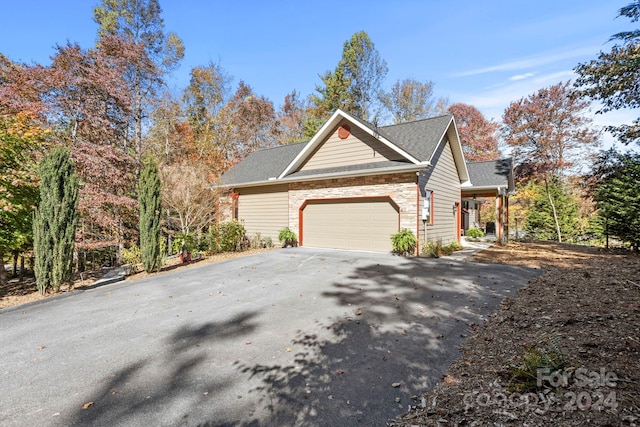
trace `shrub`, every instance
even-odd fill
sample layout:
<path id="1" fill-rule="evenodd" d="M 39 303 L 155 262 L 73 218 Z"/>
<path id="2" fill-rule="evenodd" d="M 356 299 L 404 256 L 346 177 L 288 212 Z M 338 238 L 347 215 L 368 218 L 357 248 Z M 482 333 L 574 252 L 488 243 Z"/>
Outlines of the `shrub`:
<path id="1" fill-rule="evenodd" d="M 205 237 L 206 248 L 205 250 L 210 253 L 217 253 L 221 252 L 220 239 L 220 231 L 216 225 L 209 226 L 209 228 L 207 233 Z"/>
<path id="2" fill-rule="evenodd" d="M 219 245 L 221 251 L 226 252 L 239 251 L 243 249 L 243 243 L 245 238 L 246 232 L 244 225 L 240 222 L 236 220 L 232 220 L 219 225 Z"/>
<path id="3" fill-rule="evenodd" d="M 549 348 L 528 347 L 525 351 L 523 355 L 516 360 L 516 364 L 508 366 L 511 375 L 509 390 L 514 391 L 523 392 L 535 390 L 538 386 L 538 376 L 542 371 L 547 375 L 551 374 L 565 367 L 567 362 L 561 349 L 552 342 Z"/>
<path id="4" fill-rule="evenodd" d="M 410 230 L 405 228 L 395 234 L 391 235 L 391 240 L 393 248 L 393 252 L 401 254 L 409 254 L 414 252 L 417 245 L 417 240 L 415 234 Z"/>
<path id="5" fill-rule="evenodd" d="M 429 241 L 424 244 L 422 248 L 422 253 L 425 255 L 436 257 L 451 255 L 455 251 L 461 250 L 464 248 L 456 241 L 454 241 L 445 246 L 442 245 L 442 241 L 440 238 L 436 243 Z"/>
<path id="6" fill-rule="evenodd" d="M 476 238 L 480 238 L 484 237 L 484 234 L 482 230 L 478 228 L 474 227 L 470 228 L 469 228 L 465 234 L 467 237 Z"/>
<path id="7" fill-rule="evenodd" d="M 197 248 L 197 243 L 195 238 L 192 234 L 188 233 L 177 233 L 172 243 L 172 248 L 174 253 L 180 253 L 184 248 L 188 252 L 194 252 Z"/>
<path id="8" fill-rule="evenodd" d="M 141 250 L 136 244 L 132 244 L 129 248 L 122 248 L 122 258 L 124 263 L 133 265 L 141 263 Z"/>
<path id="9" fill-rule="evenodd" d="M 283 245 L 283 247 L 293 246 L 297 246 L 298 241 L 297 240 L 297 236 L 289 227 L 285 227 L 279 231 L 278 239 Z"/>
<path id="10" fill-rule="evenodd" d="M 264 243 L 263 239 L 261 237 L 261 233 L 257 232 L 256 232 L 254 236 L 250 239 L 250 244 L 252 248 L 259 248 L 263 247 Z"/>

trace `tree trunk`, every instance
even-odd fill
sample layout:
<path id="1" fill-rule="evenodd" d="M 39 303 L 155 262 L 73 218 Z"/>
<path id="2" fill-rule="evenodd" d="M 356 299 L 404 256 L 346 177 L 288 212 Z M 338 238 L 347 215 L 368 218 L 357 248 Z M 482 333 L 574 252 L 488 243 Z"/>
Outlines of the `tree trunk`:
<path id="1" fill-rule="evenodd" d="M 7 279 L 5 270 L 4 261 L 4 254 L 0 249 L 0 285 L 4 285 L 7 283 Z"/>
<path id="2" fill-rule="evenodd" d="M 556 207 L 549 189 L 548 181 L 545 177 L 545 187 L 552 211 L 557 233 L 558 241 L 560 244 L 562 241 L 561 232 L 557 214 Z"/>
<path id="3" fill-rule="evenodd" d="M 18 252 L 14 252 L 13 257 L 13 266 L 12 277 L 15 278 L 18 276 L 17 270 L 18 264 L 18 260 L 19 254 Z"/>

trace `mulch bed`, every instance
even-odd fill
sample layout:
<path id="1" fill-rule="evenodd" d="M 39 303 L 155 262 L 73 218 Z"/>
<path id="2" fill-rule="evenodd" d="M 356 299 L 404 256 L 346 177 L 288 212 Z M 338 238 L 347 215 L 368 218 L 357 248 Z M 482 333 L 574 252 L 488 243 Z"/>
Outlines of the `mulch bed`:
<path id="1" fill-rule="evenodd" d="M 504 246 L 495 246 L 476 255 L 476 262 L 496 262 L 542 268 L 544 273 L 527 284 L 513 299 L 507 298 L 481 329 L 473 331 L 463 347 L 463 357 L 453 363 L 436 388 L 427 392 L 406 415 L 387 424 L 393 426 L 633 426 L 640 424 L 640 255 L 622 251 L 607 251 L 589 247 L 548 243 L 511 243 Z"/>

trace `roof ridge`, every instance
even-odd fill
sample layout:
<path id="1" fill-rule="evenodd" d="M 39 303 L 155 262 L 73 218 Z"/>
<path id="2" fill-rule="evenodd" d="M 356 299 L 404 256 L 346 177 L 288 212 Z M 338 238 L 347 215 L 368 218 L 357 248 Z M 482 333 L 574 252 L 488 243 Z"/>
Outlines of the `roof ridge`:
<path id="1" fill-rule="evenodd" d="M 454 115 L 450 113 L 446 113 L 437 116 L 429 117 L 421 119 L 408 122 L 398 123 L 389 125 L 381 126 L 379 127 L 382 128 L 388 128 L 396 126 L 400 126 L 413 124 L 426 121 L 433 120 L 446 117 L 451 117 Z"/>

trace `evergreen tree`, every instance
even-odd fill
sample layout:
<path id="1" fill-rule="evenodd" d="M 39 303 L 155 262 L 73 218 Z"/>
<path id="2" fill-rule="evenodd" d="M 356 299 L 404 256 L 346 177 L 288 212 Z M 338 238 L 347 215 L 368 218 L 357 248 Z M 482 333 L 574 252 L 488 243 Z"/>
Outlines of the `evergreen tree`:
<path id="1" fill-rule="evenodd" d="M 640 245 L 640 154 L 634 153 L 620 153 L 612 149 L 601 154 L 596 164 L 596 175 L 597 179 L 595 197 L 599 211 L 598 214 L 609 234 L 617 237 L 621 240 L 629 243 L 637 250 Z"/>
<path id="2" fill-rule="evenodd" d="M 528 234 L 544 240 L 556 240 L 562 243 L 562 239 L 569 239 L 576 236 L 578 229 L 578 207 L 576 202 L 567 192 L 563 183 L 559 179 L 555 178 L 541 184 L 535 184 L 534 189 L 535 193 L 532 204 L 526 219 L 524 227 Z M 554 214 L 557 218 L 557 223 L 554 218 Z"/>
<path id="3" fill-rule="evenodd" d="M 158 270 L 160 266 L 160 228 L 161 198 L 160 196 L 161 186 L 157 168 L 154 163 L 149 162 L 141 174 L 139 184 L 140 233 L 140 245 L 143 267 L 148 272 Z"/>
<path id="4" fill-rule="evenodd" d="M 42 160 L 40 167 L 40 200 L 35 212 L 33 224 L 36 284 L 40 293 L 44 294 L 50 286 L 55 293 L 59 291 L 61 285 L 72 281 L 73 254 L 77 221 L 78 192 L 79 188 L 78 178 L 69 157 L 69 152 L 62 148 L 56 148 Z"/>

